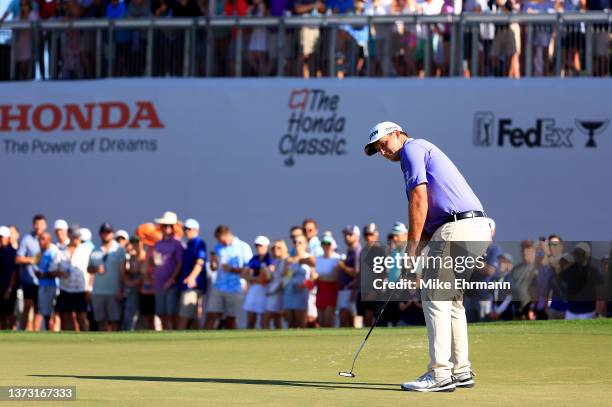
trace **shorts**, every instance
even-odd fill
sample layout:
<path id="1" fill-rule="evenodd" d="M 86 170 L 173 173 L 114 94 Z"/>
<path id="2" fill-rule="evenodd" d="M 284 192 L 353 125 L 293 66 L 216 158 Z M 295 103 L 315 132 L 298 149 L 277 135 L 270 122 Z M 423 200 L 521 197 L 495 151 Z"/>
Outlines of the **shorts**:
<path id="1" fill-rule="evenodd" d="M 70 313 L 74 312 L 79 313 L 86 313 L 87 311 L 86 292 L 79 292 L 73 293 L 60 290 L 55 309 L 59 313 Z"/>
<path id="2" fill-rule="evenodd" d="M 155 314 L 159 316 L 175 316 L 178 314 L 179 296 L 179 291 L 177 287 L 172 287 L 167 290 L 163 290 L 155 292 Z"/>
<path id="3" fill-rule="evenodd" d="M 147 316 L 155 314 L 155 294 L 145 294 L 141 293 L 139 299 L 139 311 L 140 315 Z"/>
<path id="4" fill-rule="evenodd" d="M 92 305 L 94 318 L 96 322 L 106 321 L 113 322 L 119 322 L 121 319 L 121 307 L 119 302 L 113 294 L 92 294 Z"/>
<path id="5" fill-rule="evenodd" d="M 266 300 L 265 311 L 273 313 L 280 313 L 283 308 L 283 291 L 273 294 L 267 295 Z"/>
<path id="6" fill-rule="evenodd" d="M 251 284 L 245 298 L 243 306 L 244 310 L 248 312 L 259 313 L 264 313 L 266 304 L 266 287 L 259 284 Z"/>
<path id="7" fill-rule="evenodd" d="M 201 293 L 199 290 L 191 289 L 180 292 L 180 302 L 179 309 L 178 313 L 179 317 L 187 319 L 197 319 L 198 303 Z"/>
<path id="8" fill-rule="evenodd" d="M 491 51 L 491 55 L 495 57 L 504 56 L 510 56 L 516 53 L 520 54 L 521 50 L 520 31 L 520 27 L 517 23 L 513 23 L 506 27 L 498 27 L 494 38 Z"/>
<path id="9" fill-rule="evenodd" d="M 331 282 L 319 281 L 317 284 L 317 288 L 316 305 L 317 309 L 323 309 L 329 307 L 336 308 L 338 297 L 339 286 L 337 282 Z"/>
<path id="10" fill-rule="evenodd" d="M 46 317 L 50 317 L 53 313 L 55 302 L 57 295 L 57 287 L 53 286 L 40 286 L 38 292 L 38 304 L 39 312 L 42 316 Z"/>
<path id="11" fill-rule="evenodd" d="M 238 313 L 242 297 L 241 292 L 222 292 L 213 287 L 208 303 L 207 311 L 211 313 L 219 313 L 223 314 L 227 317 L 236 317 Z"/>
<path id="12" fill-rule="evenodd" d="M 312 28 L 314 27 L 303 27 L 300 31 L 300 40 L 302 48 L 302 54 L 307 56 L 313 54 L 318 40 L 320 35 L 320 31 L 318 27 Z"/>
<path id="13" fill-rule="evenodd" d="M 24 300 L 33 300 L 37 305 L 38 301 L 38 285 L 26 283 L 22 283 L 21 285 L 23 293 L 23 296 Z"/>
<path id="14" fill-rule="evenodd" d="M 14 315 L 15 311 L 16 295 L 16 291 L 13 289 L 10 295 L 9 299 L 5 300 L 4 298 L 4 294 L 6 291 L 6 287 L 0 287 L 0 317 L 6 317 Z"/>
<path id="15" fill-rule="evenodd" d="M 353 298 L 353 289 L 343 289 L 338 292 L 338 309 L 344 309 L 349 311 L 354 312 L 355 308 L 355 302 Z"/>

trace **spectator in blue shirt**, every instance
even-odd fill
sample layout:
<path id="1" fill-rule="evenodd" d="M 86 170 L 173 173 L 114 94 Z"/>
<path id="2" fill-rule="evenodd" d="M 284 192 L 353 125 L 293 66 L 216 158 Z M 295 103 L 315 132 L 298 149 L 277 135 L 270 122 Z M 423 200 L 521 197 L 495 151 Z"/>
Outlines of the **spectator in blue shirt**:
<path id="1" fill-rule="evenodd" d="M 41 214 L 36 214 L 32 220 L 33 229 L 31 233 L 24 236 L 20 243 L 16 256 L 16 264 L 21 265 L 22 267 L 19 274 L 24 300 L 24 305 L 20 323 L 21 329 L 26 330 L 28 326 L 28 321 L 30 310 L 34 308 L 34 314 L 38 314 L 38 279 L 35 274 L 35 265 L 39 262 L 40 248 L 38 238 L 46 231 L 47 225 L 46 218 Z"/>
<path id="2" fill-rule="evenodd" d="M 215 283 L 209 299 L 205 325 L 206 330 L 216 328 L 217 321 L 224 315 L 227 329 L 236 329 L 236 318 L 242 298 L 242 290 L 241 275 L 243 268 L 253 256 L 250 246 L 235 236 L 227 226 L 221 224 L 215 231 L 215 236 L 219 243 L 215 248 L 215 259 L 211 261 L 211 270 L 216 271 L 217 275 Z"/>
<path id="3" fill-rule="evenodd" d="M 325 4 L 328 10 L 332 10 L 333 14 L 344 15 L 342 14 L 347 14 L 350 12 L 354 12 L 354 4 L 353 0 L 326 0 Z"/>
<path id="4" fill-rule="evenodd" d="M 53 314 L 58 287 L 58 283 L 59 271 L 58 266 L 60 258 L 59 254 L 59 250 L 52 242 L 52 238 L 49 233 L 45 232 L 39 238 L 39 244 L 41 252 L 40 260 L 37 266 L 35 273 L 39 281 L 38 299 L 39 311 L 44 321 L 46 330 L 53 330 L 51 323 L 51 318 Z"/>
<path id="5" fill-rule="evenodd" d="M 198 313 L 198 305 L 201 301 L 202 296 L 206 293 L 207 283 L 205 267 L 207 258 L 207 251 L 205 242 L 198 236 L 200 227 L 198 222 L 194 219 L 187 219 L 184 224 L 185 235 L 188 240 L 187 246 L 184 252 L 178 281 L 181 293 L 180 300 L 178 329 L 187 329 L 191 321 L 194 328 L 197 327 Z"/>
<path id="6" fill-rule="evenodd" d="M 126 61 L 128 54 L 130 51 L 130 31 L 125 29 L 116 29 L 114 36 L 115 58 L 114 67 L 115 65 L 115 76 L 125 76 L 127 72 L 126 69 L 127 66 Z M 127 14 L 127 7 L 124 1 L 117 0 L 111 0 L 106 9 L 106 17 L 110 20 L 126 18 Z"/>

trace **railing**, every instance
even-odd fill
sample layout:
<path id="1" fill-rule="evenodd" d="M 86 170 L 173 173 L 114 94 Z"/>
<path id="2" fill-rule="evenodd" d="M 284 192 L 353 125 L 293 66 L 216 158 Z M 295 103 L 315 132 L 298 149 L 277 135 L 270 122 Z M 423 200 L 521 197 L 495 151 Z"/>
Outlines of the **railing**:
<path id="1" fill-rule="evenodd" d="M 360 16 L 303 16 L 248 18 L 232 18 L 83 20 L 12 21 L 0 25 L 0 79 L 67 79 L 154 76 L 200 77 L 291 76 L 322 77 L 372 76 L 463 76 L 467 77 L 484 76 L 608 76 L 611 70 L 610 41 L 612 14 L 605 12 L 547 14 L 473 14 L 428 16 L 418 15 Z"/>

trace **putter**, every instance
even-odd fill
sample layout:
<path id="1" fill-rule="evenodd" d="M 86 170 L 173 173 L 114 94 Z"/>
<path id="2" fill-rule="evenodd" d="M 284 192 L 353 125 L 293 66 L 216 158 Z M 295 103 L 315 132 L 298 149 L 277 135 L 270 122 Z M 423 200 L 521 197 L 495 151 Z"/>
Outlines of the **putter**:
<path id="1" fill-rule="evenodd" d="M 384 312 L 394 293 L 392 292 L 384 304 L 375 320 L 371 326 L 367 334 L 358 349 L 354 356 L 351 368 L 349 372 L 341 371 L 337 374 L 342 377 L 353 378 L 356 376 L 353 372 L 357 359 L 362 349 L 364 348 L 365 344 L 377 323 Z M 429 251 L 429 247 L 427 246 L 422 250 L 421 255 L 424 257 L 426 257 Z M 417 273 L 421 272 L 422 268 L 422 262 L 420 262 L 413 272 Z"/>

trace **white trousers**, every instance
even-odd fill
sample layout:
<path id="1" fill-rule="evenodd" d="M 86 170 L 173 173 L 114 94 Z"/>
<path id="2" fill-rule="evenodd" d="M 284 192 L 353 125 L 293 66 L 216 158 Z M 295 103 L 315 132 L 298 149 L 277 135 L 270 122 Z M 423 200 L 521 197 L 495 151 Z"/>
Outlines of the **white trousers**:
<path id="1" fill-rule="evenodd" d="M 452 299 L 437 301 L 428 299 L 423 289 L 422 293 L 423 307 L 429 343 L 430 362 L 428 369 L 433 375 L 436 380 L 446 379 L 450 377 L 452 373 L 458 374 L 470 371 L 471 367 L 468 356 L 468 337 L 466 316 L 461 295 Z M 460 242 L 464 241 L 481 242 L 490 242 L 492 236 L 491 219 L 481 217 L 479 218 L 471 218 L 447 223 L 438 228 L 433 235 L 431 240 L 435 242 Z M 487 246 L 483 245 L 483 251 L 478 255 L 484 255 Z"/>

